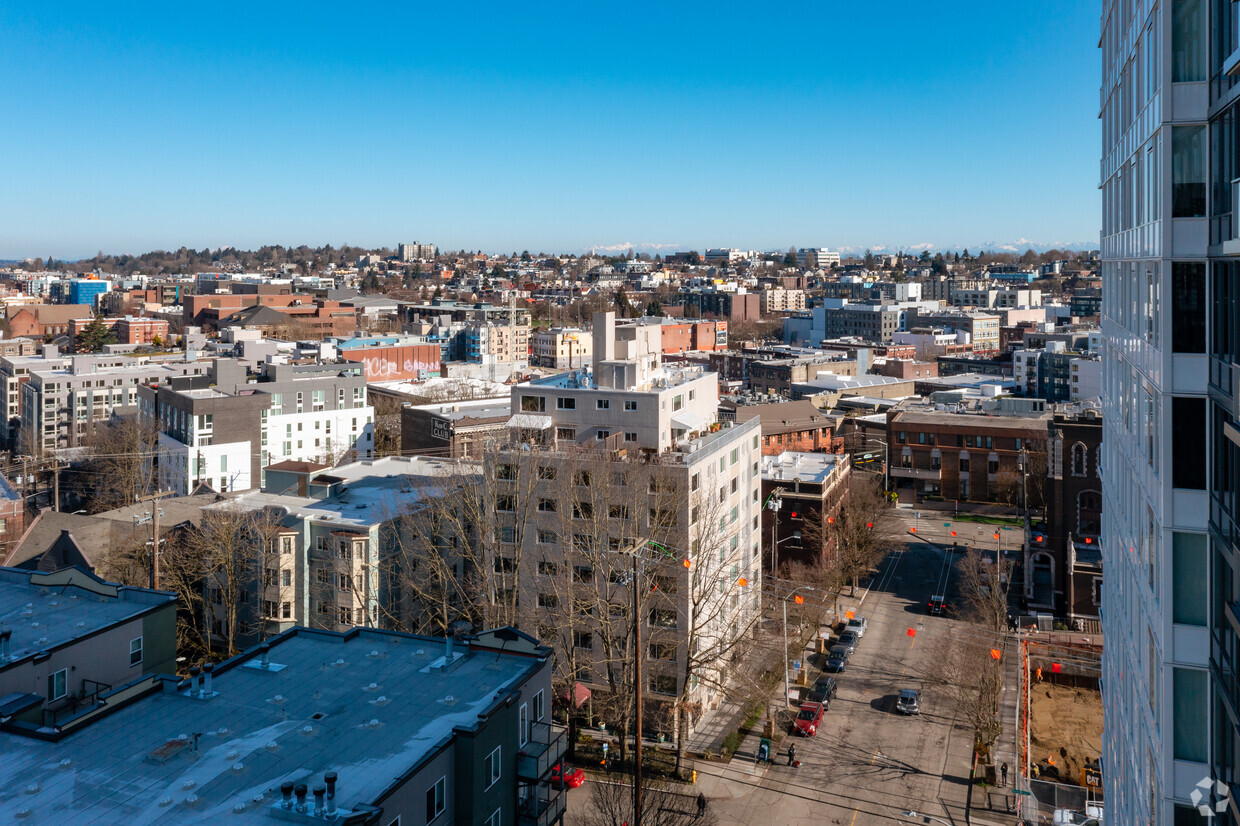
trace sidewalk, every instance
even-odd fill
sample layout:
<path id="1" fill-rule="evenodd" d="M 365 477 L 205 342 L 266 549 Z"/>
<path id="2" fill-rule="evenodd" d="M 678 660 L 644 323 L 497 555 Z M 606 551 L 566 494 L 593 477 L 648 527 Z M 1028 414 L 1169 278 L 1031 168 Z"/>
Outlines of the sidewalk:
<path id="1" fill-rule="evenodd" d="M 999 702 L 999 718 L 1004 728 L 991 748 L 991 759 L 995 768 L 997 786 L 974 785 L 969 803 L 969 822 L 976 824 L 989 824 L 1009 826 L 1018 822 L 1016 797 L 1012 787 L 1017 781 L 1018 769 L 1016 741 L 1017 733 L 1016 729 L 1019 697 L 1019 670 L 1020 666 L 1019 643 L 1014 637 L 1004 653 L 1004 683 Z M 1003 786 L 999 768 L 1006 763 L 1008 767 L 1007 786 Z M 977 774 L 984 777 L 983 767 L 979 764 Z"/>

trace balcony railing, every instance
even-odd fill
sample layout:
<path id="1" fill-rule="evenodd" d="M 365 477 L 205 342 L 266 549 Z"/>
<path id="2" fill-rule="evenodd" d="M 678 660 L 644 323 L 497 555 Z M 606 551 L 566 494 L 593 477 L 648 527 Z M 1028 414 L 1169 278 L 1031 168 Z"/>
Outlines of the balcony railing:
<path id="1" fill-rule="evenodd" d="M 529 796 L 519 804 L 517 812 L 517 826 L 551 826 L 564 814 L 566 806 L 566 796 L 562 789 L 553 788 L 549 785 L 545 784 L 532 789 Z"/>
<path id="2" fill-rule="evenodd" d="M 896 478 L 905 478 L 929 480 L 937 480 L 941 479 L 941 469 L 928 469 L 904 467 L 892 465 L 889 469 L 890 476 Z"/>
<path id="3" fill-rule="evenodd" d="M 551 768 L 562 759 L 566 746 L 566 733 L 564 728 L 546 723 L 532 723 L 529 739 L 518 753 L 517 773 L 520 779 L 528 781 L 538 781 L 549 773 Z"/>

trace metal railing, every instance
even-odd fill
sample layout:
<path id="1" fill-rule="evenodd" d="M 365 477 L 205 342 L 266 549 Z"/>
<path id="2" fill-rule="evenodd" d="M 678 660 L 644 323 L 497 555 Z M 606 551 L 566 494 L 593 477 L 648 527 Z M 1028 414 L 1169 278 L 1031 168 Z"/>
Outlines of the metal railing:
<path id="1" fill-rule="evenodd" d="M 562 789 L 554 788 L 548 785 L 541 785 L 531 790 L 527 798 L 519 803 L 517 811 L 517 826 L 551 826 L 564 814 L 566 807 L 566 796 Z"/>
<path id="2" fill-rule="evenodd" d="M 531 723 L 529 738 L 518 753 L 517 774 L 520 779 L 530 781 L 540 780 L 548 774 L 553 766 L 561 761 L 566 748 L 567 741 L 565 728 L 547 723 Z"/>

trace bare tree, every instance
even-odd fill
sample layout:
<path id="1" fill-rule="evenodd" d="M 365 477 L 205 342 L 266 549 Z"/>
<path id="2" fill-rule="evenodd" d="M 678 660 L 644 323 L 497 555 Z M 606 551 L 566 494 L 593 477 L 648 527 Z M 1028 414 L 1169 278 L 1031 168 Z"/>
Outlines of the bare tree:
<path id="1" fill-rule="evenodd" d="M 641 823 L 651 826 L 715 826 L 719 821 L 709 805 L 699 814 L 697 797 L 683 792 L 684 786 L 654 777 L 642 779 Z M 584 826 L 625 826 L 638 820 L 634 815 L 634 801 L 631 783 L 597 783 L 591 783 L 591 806 L 583 808 L 578 820 Z"/>
<path id="2" fill-rule="evenodd" d="M 87 480 L 88 507 L 94 513 L 134 504 L 140 497 L 152 492 L 154 485 L 153 460 L 158 442 L 159 430 L 158 425 L 138 417 L 124 417 L 94 424 L 84 439 L 84 445 L 92 455 L 82 473 Z"/>
<path id="3" fill-rule="evenodd" d="M 834 546 L 837 563 L 834 567 L 841 583 L 850 585 L 850 594 L 855 593 L 861 577 L 867 573 L 889 552 L 898 545 L 900 529 L 890 502 L 885 495 L 877 478 L 866 474 L 851 474 L 839 516 L 826 527 L 829 540 Z"/>
<path id="4" fill-rule="evenodd" d="M 930 683 L 939 687 L 942 695 L 962 719 L 969 725 L 979 742 L 988 748 L 1002 731 L 1002 722 L 998 715 L 1003 673 L 1000 660 L 993 656 L 992 650 L 1002 652 L 1001 644 L 996 640 L 992 647 L 983 633 L 972 639 L 956 635 L 940 638 L 936 643 L 926 676 Z"/>

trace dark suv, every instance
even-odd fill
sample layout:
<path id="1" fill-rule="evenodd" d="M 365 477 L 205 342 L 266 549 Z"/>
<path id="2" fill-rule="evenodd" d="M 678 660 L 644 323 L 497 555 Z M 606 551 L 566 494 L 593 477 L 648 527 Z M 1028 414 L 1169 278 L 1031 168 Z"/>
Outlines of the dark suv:
<path id="1" fill-rule="evenodd" d="M 828 709 L 837 691 L 837 684 L 834 677 L 823 675 L 818 678 L 810 692 L 806 695 L 805 702 L 818 702 L 822 704 L 824 709 Z"/>

